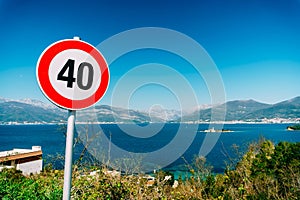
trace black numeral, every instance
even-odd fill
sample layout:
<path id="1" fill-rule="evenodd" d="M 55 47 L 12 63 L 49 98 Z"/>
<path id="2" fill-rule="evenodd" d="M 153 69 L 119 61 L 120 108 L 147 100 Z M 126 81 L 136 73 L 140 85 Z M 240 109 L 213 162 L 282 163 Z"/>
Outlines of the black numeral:
<path id="1" fill-rule="evenodd" d="M 79 88 L 83 90 L 87 90 L 91 88 L 92 86 L 94 74 L 93 66 L 89 63 L 85 62 L 83 62 L 79 65 L 78 69 L 77 78 L 77 84 Z M 57 80 L 66 81 L 67 83 L 67 87 L 72 88 L 73 88 L 73 84 L 76 80 L 76 78 L 74 78 L 74 70 L 75 60 L 69 59 L 68 60 L 61 70 L 58 74 L 57 76 Z M 87 83 L 84 85 L 83 81 L 84 69 L 87 68 L 88 70 L 88 74 Z M 67 76 L 63 75 L 65 74 L 68 69 L 68 74 Z"/>
<path id="2" fill-rule="evenodd" d="M 67 87 L 71 88 L 73 87 L 73 83 L 74 83 L 76 79 L 72 76 L 74 76 L 74 65 L 75 61 L 70 59 L 69 59 L 63 67 L 61 71 L 59 73 L 57 77 L 57 80 L 66 81 L 67 81 Z M 68 76 L 64 76 L 64 75 L 67 70 L 68 70 Z"/>

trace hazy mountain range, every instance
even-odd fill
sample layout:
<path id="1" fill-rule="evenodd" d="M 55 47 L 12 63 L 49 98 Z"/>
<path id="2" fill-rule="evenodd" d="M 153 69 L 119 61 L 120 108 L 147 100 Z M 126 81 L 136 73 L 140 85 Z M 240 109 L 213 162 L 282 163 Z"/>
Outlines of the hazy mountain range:
<path id="1" fill-rule="evenodd" d="M 237 120 L 244 121 L 251 121 L 253 122 L 260 121 L 263 119 L 272 119 L 276 118 L 289 119 L 295 119 L 300 118 L 300 96 L 292 99 L 274 104 L 268 104 L 262 103 L 252 100 L 242 100 L 230 101 L 225 104 L 213 107 L 216 112 L 219 110 L 226 108 L 225 121 L 233 121 Z M 195 116 L 199 115 L 201 121 L 210 121 L 211 117 L 212 107 L 207 109 L 200 109 L 189 115 L 185 116 L 185 120 L 193 121 L 199 119 Z"/>
<path id="2" fill-rule="evenodd" d="M 159 108 L 153 109 L 149 112 L 138 111 L 136 110 L 113 107 L 106 105 L 97 106 L 77 112 L 77 121 L 82 122 L 93 122 L 116 123 L 136 123 L 159 122 L 180 122 L 181 120 L 185 122 L 206 121 L 210 121 L 212 109 L 216 112 L 221 109 L 226 108 L 226 112 L 225 121 L 235 121 L 235 120 L 256 122 L 265 119 L 272 119 L 276 118 L 289 119 L 295 119 L 300 118 L 300 96 L 292 99 L 274 104 L 268 104 L 262 103 L 252 100 L 242 100 L 230 101 L 222 105 L 219 105 L 209 108 L 196 109 L 193 113 L 182 115 L 181 111 L 171 110 L 164 110 Z M 51 104 L 47 104 L 41 101 L 29 99 L 17 100 L 8 99 L 4 98 L 0 98 L 0 124 L 19 123 L 56 123 L 65 122 L 67 118 L 67 111 L 59 108 Z"/>
<path id="3" fill-rule="evenodd" d="M 15 100 L 0 98 L 0 123 L 16 122 L 21 123 L 27 122 L 32 123 L 38 122 L 39 123 L 57 123 L 62 121 L 62 116 L 66 117 L 65 112 L 55 106 L 51 104 L 47 104 L 37 100 L 26 99 L 22 100 Z"/>

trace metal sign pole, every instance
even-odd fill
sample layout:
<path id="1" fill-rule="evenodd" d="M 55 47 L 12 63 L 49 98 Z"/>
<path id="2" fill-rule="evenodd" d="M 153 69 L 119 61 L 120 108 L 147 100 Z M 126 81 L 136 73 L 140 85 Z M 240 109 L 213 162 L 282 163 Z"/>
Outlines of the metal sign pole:
<path id="1" fill-rule="evenodd" d="M 69 110 L 68 113 L 68 120 L 67 127 L 66 140 L 65 159 L 64 178 L 63 196 L 63 200 L 70 200 L 72 183 L 72 163 L 73 151 L 74 131 L 75 122 L 76 112 L 75 110 Z M 80 37 L 75 36 L 73 39 L 78 40 L 80 40 Z"/>
<path id="2" fill-rule="evenodd" d="M 66 138 L 65 160 L 64 177 L 63 200 L 70 200 L 71 194 L 73 144 L 76 110 L 80 110 L 93 105 L 102 98 L 109 84 L 109 73 L 108 66 L 102 54 L 93 46 L 86 42 L 80 41 L 80 37 L 75 37 L 72 39 L 62 40 L 52 44 L 46 48 L 39 58 L 37 65 L 36 74 L 39 86 L 42 91 L 49 100 L 60 107 L 69 110 Z M 76 95 L 83 98 L 79 100 L 74 98 L 75 96 L 69 94 L 71 88 L 76 91 Z M 87 61 L 91 59 L 97 62 L 90 63 L 88 62 L 82 62 L 82 58 L 86 58 Z M 84 77 L 84 73 L 87 77 L 88 82 L 85 84 Z M 62 84 L 62 81 L 66 81 L 68 84 Z M 101 84 L 94 80 L 100 80 Z M 59 54 L 62 52 L 67 52 L 64 54 Z M 64 73 L 68 70 L 68 74 Z M 74 73 L 76 69 L 78 73 Z M 72 102 L 76 100 L 76 104 Z M 51 61 L 56 60 L 55 63 Z M 73 87 L 74 83 L 76 88 Z M 89 70 L 84 70 L 86 68 Z"/>
<path id="3" fill-rule="evenodd" d="M 64 178 L 63 196 L 63 200 L 70 200 L 71 189 L 72 175 L 72 165 L 73 147 L 74 133 L 75 119 L 76 111 L 74 110 L 69 110 L 68 115 L 67 131 L 66 136 L 66 140 L 65 159 Z"/>

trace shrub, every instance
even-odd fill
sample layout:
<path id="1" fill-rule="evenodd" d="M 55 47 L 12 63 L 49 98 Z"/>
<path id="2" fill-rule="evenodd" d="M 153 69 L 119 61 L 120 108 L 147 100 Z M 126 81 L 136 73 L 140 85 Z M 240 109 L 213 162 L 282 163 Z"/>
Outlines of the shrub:
<path id="1" fill-rule="evenodd" d="M 71 194 L 73 199 L 183 199 L 300 199 L 300 143 L 293 143 L 281 142 L 276 145 L 267 140 L 263 140 L 258 143 L 250 145 L 248 150 L 234 168 L 228 168 L 224 173 L 216 175 L 212 173 L 212 167 L 207 164 L 205 158 L 201 157 L 196 157 L 191 176 L 185 180 L 179 180 L 179 185 L 175 188 L 172 187 L 174 180 L 173 175 L 168 172 L 160 171 L 155 174 L 155 181 L 153 185 L 146 184 L 148 181 L 145 175 L 132 175 L 114 176 L 103 173 L 103 169 L 99 170 L 93 167 L 98 172 L 91 175 L 89 172 L 92 168 L 82 168 L 74 167 Z M 14 169 L 4 169 L 0 174 L 0 199 L 39 199 L 43 200 L 50 199 L 61 199 L 63 186 L 63 171 L 48 169 L 40 174 L 26 177 L 18 171 Z M 165 179 L 166 176 L 171 176 L 171 179 Z"/>
<path id="2" fill-rule="evenodd" d="M 53 173 L 43 174 L 26 177 L 21 174 L 21 172 L 14 169 L 4 169 L 0 174 L 0 199 L 30 199 L 34 200 L 35 199 L 39 200 L 54 199 L 62 199 L 62 181 L 61 177 Z"/>

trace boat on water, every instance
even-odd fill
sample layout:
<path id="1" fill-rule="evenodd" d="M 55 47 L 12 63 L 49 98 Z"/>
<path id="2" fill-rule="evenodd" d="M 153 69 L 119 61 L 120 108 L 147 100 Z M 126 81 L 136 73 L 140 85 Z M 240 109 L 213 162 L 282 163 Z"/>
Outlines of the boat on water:
<path id="1" fill-rule="evenodd" d="M 232 130 L 222 129 L 215 129 L 213 126 L 212 128 L 205 130 L 204 131 L 204 132 L 209 133 L 216 133 L 223 132 L 221 133 L 226 132 L 234 132 Z"/>

